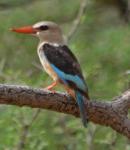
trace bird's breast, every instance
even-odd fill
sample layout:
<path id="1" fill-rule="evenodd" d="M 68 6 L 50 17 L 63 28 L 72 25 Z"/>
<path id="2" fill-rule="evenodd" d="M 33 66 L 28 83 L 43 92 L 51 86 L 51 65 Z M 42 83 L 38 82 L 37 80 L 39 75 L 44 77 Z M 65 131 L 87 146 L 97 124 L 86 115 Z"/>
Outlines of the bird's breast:
<path id="1" fill-rule="evenodd" d="M 52 68 L 44 53 L 44 50 L 40 50 L 39 48 L 38 53 L 38 55 L 41 63 L 44 69 L 53 79 L 53 80 L 57 81 L 55 80 L 58 80 L 58 76 L 57 75 Z"/>

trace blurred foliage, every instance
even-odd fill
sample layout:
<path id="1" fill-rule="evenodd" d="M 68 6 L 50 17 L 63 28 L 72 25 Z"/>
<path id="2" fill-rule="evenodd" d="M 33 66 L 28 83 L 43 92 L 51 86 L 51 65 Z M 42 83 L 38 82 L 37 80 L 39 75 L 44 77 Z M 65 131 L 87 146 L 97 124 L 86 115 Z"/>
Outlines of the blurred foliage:
<path id="1" fill-rule="evenodd" d="M 130 46 L 129 42 L 130 38 L 130 29 L 129 25 L 124 23 L 116 7 L 112 6 L 102 6 L 93 1 L 89 1 L 86 12 L 84 14 L 81 19 L 81 23 L 73 37 L 69 43 L 69 45 L 72 50 L 79 59 L 88 85 L 90 94 L 93 99 L 98 99 L 107 100 L 119 94 L 130 86 Z M 36 49 L 38 42 L 34 37 L 16 34 L 9 31 L 11 27 L 33 24 L 38 21 L 43 20 L 52 20 L 60 24 L 66 36 L 70 30 L 73 22 L 79 9 L 80 0 L 26 0 L 0 0 L 0 34 L 0 83 L 29 85 L 35 87 L 44 87 L 49 84 L 51 81 L 50 77 L 39 68 L 40 65 L 37 54 Z M 41 150 L 45 149 L 50 150 L 70 150 L 74 149 L 79 150 L 123 150 L 130 150 L 130 145 L 126 138 L 116 133 L 110 128 L 89 124 L 87 129 L 83 128 L 80 120 L 73 117 L 58 113 L 50 112 L 43 109 L 29 129 L 26 140 L 25 150 Z M 6 106 L 0 105 L 0 149 L 17 149 L 21 134 L 22 126 L 21 121 L 21 112 L 25 118 L 22 118 L 27 123 L 32 117 L 36 110 L 28 108 L 20 108 L 13 106 Z M 58 91 L 63 88 L 57 87 Z M 5 8 L 5 6 L 10 6 Z"/>

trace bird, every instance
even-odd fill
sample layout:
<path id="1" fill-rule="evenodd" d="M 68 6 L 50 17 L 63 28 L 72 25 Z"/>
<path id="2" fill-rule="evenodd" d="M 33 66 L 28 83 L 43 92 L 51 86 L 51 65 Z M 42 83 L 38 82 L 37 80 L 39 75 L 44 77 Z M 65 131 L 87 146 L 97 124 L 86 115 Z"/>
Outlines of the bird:
<path id="1" fill-rule="evenodd" d="M 15 28 L 15 27 L 10 29 L 15 32 L 33 35 L 39 38 L 40 41 L 37 48 L 38 55 L 41 63 L 44 69 L 53 80 L 54 82 L 45 89 L 52 90 L 53 92 L 53 87 L 55 87 L 58 83 L 62 84 L 68 93 L 70 95 L 71 95 L 78 105 L 82 122 L 85 128 L 86 126 L 87 128 L 88 118 L 87 112 L 86 110 L 85 103 L 89 100 L 90 100 L 88 92 L 88 87 L 83 76 L 81 68 L 79 63 L 76 57 L 72 52 L 68 46 L 67 47 L 66 41 L 63 34 L 61 29 L 57 23 L 50 21 L 40 21 L 40 22 L 33 24 L 35 25 L 26 26 Z"/>

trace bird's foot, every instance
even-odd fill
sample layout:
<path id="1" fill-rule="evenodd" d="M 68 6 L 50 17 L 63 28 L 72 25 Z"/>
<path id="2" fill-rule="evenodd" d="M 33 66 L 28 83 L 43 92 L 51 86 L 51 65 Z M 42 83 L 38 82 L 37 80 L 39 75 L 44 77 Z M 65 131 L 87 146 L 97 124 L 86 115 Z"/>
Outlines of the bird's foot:
<path id="1" fill-rule="evenodd" d="M 57 82 L 56 81 L 54 82 L 50 85 L 45 88 L 47 90 L 51 91 L 53 94 L 56 93 L 55 90 L 51 89 L 57 85 Z"/>
<path id="2" fill-rule="evenodd" d="M 55 90 L 51 89 L 46 89 L 48 90 L 52 93 L 55 94 L 57 92 Z"/>
<path id="3" fill-rule="evenodd" d="M 52 89 L 48 88 L 50 89 L 46 88 L 43 88 L 46 90 L 48 90 L 54 94 L 56 93 L 56 91 Z"/>

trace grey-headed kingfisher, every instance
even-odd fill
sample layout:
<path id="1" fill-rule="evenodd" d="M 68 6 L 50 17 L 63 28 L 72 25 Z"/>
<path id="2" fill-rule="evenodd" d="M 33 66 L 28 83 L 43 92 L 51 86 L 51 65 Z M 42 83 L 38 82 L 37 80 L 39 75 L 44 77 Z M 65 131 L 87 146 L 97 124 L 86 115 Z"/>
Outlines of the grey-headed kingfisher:
<path id="1" fill-rule="evenodd" d="M 84 127 L 85 126 L 86 128 L 87 124 L 87 114 L 85 105 L 85 101 L 89 100 L 88 89 L 86 84 L 78 61 L 66 44 L 65 40 L 62 33 L 61 29 L 56 23 L 49 21 L 44 21 L 36 23 L 32 26 L 27 26 L 18 28 L 14 28 L 11 30 L 20 33 L 32 34 L 39 38 L 40 40 L 37 51 L 40 59 L 40 61 L 46 72 L 51 76 L 54 81 L 51 85 L 46 88 L 50 90 L 59 83 L 63 84 L 68 93 L 75 99 L 79 107 L 80 113 Z"/>

